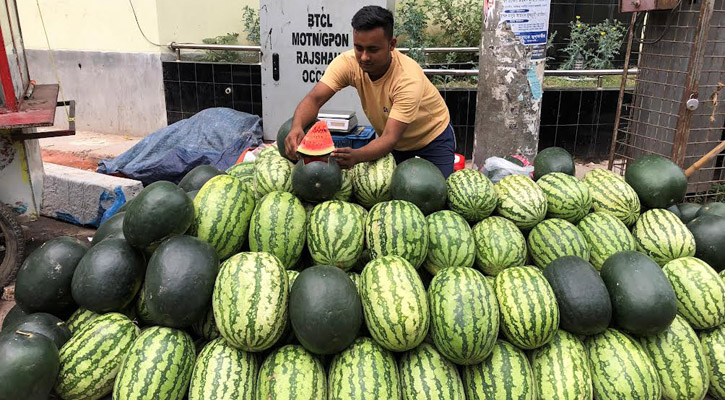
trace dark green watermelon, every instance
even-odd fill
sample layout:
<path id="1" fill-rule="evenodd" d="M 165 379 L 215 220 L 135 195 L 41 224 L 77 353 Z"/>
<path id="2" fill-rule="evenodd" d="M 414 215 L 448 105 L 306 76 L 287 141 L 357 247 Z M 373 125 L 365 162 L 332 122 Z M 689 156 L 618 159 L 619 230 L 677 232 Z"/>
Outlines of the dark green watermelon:
<path id="1" fill-rule="evenodd" d="M 650 336 L 659 334 L 668 328 L 677 314 L 677 300 L 672 286 L 659 265 L 649 257 L 639 252 L 633 251 L 622 251 L 610 256 L 604 263 L 601 270 L 601 277 L 607 287 L 612 303 L 614 324 L 627 332 L 640 336 Z"/>
<path id="2" fill-rule="evenodd" d="M 342 172 L 334 158 L 329 158 L 325 161 L 311 161 L 303 159 L 299 160 L 293 170 L 292 177 L 292 183 L 294 192 L 300 199 L 310 202 L 320 202 L 331 200 L 340 189 L 342 184 Z"/>
<path id="3" fill-rule="evenodd" d="M 42 335 L 53 341 L 59 350 L 71 337 L 71 333 L 64 321 L 53 315 L 46 313 L 34 313 L 25 316 L 15 321 L 12 325 L 8 327 L 8 330 L 22 331 Z"/>
<path id="4" fill-rule="evenodd" d="M 80 261 L 73 276 L 72 283 L 72 296 L 76 303 L 82 307 L 97 313 L 106 313 L 112 311 L 119 311 L 132 302 L 142 283 L 145 272 L 145 261 L 143 255 L 136 249 L 131 246 L 123 239 L 110 238 L 92 247 Z"/>
<path id="5" fill-rule="evenodd" d="M 143 189 L 128 208 L 125 214 L 123 222 L 123 235 L 130 245 L 140 249 L 154 248 L 168 237 L 185 233 L 192 223 L 194 218 L 194 210 L 193 203 L 184 190 L 168 181 L 158 181 Z"/>
<path id="6" fill-rule="evenodd" d="M 677 206 L 679 205 L 673 205 L 667 208 L 667 210 L 671 212 L 677 216 L 681 221 L 682 219 L 682 215 L 679 207 Z"/>
<path id="7" fill-rule="evenodd" d="M 679 210 L 679 215 L 682 222 L 686 224 L 696 218 L 698 213 L 702 206 L 698 204 L 692 203 L 681 203 L 676 206 Z"/>
<path id="8" fill-rule="evenodd" d="M 29 312 L 25 311 L 16 303 L 8 312 L 5 316 L 2 322 L 2 331 L 9 330 L 11 326 L 18 320 L 30 314 Z"/>
<path id="9" fill-rule="evenodd" d="M 705 204 L 698 210 L 697 215 L 698 216 L 705 214 L 714 214 L 725 218 L 725 203 L 719 202 L 711 202 Z"/>
<path id="10" fill-rule="evenodd" d="M 391 194 L 393 199 L 398 200 L 405 200 L 413 203 L 422 211 L 425 216 L 444 208 L 447 200 L 447 189 L 446 180 L 440 170 L 434 164 L 427 160 L 415 157 L 398 164 L 393 173 L 391 181 Z"/>
<path id="11" fill-rule="evenodd" d="M 193 191 L 187 192 L 187 196 L 193 201 L 196 197 L 199 191 L 200 190 L 195 190 Z"/>
<path id="12" fill-rule="evenodd" d="M 289 299 L 289 311 L 290 319 L 296 337 L 305 348 L 316 354 L 335 354 L 347 348 L 356 338 L 362 323 L 362 304 L 356 286 L 344 271 L 338 268 L 330 266 L 313 266 L 301 272 L 292 286 Z"/>
<path id="13" fill-rule="evenodd" d="M 125 215 L 125 211 L 119 211 L 110 218 L 108 219 L 102 224 L 100 226 L 93 236 L 91 243 L 92 246 L 107 238 L 111 237 L 116 238 L 124 238 L 123 233 L 123 220 Z"/>
<path id="14" fill-rule="evenodd" d="M 560 172 L 574 176 L 575 174 L 575 166 L 573 158 L 569 152 L 562 148 L 558 147 L 549 147 L 539 152 L 534 160 L 534 181 L 545 175 L 552 172 Z"/>
<path id="15" fill-rule="evenodd" d="M 44 336 L 21 331 L 15 331 L 1 334 L 0 335 L 0 400 L 47 400 L 56 381 L 60 368 L 59 351 L 52 341 Z"/>
<path id="16" fill-rule="evenodd" d="M 625 180 L 637 193 L 642 205 L 649 209 L 658 208 L 667 208 L 683 201 L 687 190 L 687 179 L 682 169 L 672 161 L 662 156 L 655 154 L 648 154 L 638 158 L 627 167 L 625 174 Z"/>
<path id="17" fill-rule="evenodd" d="M 706 213 L 688 222 L 687 227 L 695 238 L 696 248 L 695 257 L 705 262 L 718 271 L 725 269 L 725 218 L 715 214 Z"/>
<path id="18" fill-rule="evenodd" d="M 182 235 L 173 237 L 162 243 L 150 258 L 146 272 L 143 290 L 145 297 L 145 304 L 150 318 L 158 324 L 174 328 L 181 328 L 189 326 L 205 316 L 212 299 L 212 293 L 215 281 L 219 268 L 219 259 L 213 247 L 207 243 L 195 237 Z"/>
<path id="19" fill-rule="evenodd" d="M 210 165 L 200 165 L 189 171 L 179 183 L 178 186 L 186 192 L 198 190 L 209 180 L 215 176 L 223 174 L 225 173 Z"/>
<path id="20" fill-rule="evenodd" d="M 593 335 L 605 331 L 609 325 L 612 315 L 612 307 L 607 288 L 596 270 L 589 262 L 576 256 L 566 256 L 554 260 L 544 269 L 543 273 L 553 290 L 556 297 L 560 312 L 560 328 L 576 335 Z"/>
<path id="21" fill-rule="evenodd" d="M 290 159 L 286 156 L 286 150 L 285 141 L 292 127 L 293 117 L 289 119 L 279 128 L 277 136 L 276 142 L 280 155 L 284 157 Z M 311 123 L 304 128 L 305 135 L 310 130 L 313 125 L 319 121 L 318 119 L 314 119 Z"/>
<path id="22" fill-rule="evenodd" d="M 25 310 L 29 312 L 46 312 L 64 318 L 74 311 L 76 305 L 71 294 L 71 284 L 75 269 L 88 250 L 88 246 L 76 238 L 68 237 L 59 237 L 46 242 L 32 253 L 24 262 L 18 272 L 15 288 L 15 300 Z"/>

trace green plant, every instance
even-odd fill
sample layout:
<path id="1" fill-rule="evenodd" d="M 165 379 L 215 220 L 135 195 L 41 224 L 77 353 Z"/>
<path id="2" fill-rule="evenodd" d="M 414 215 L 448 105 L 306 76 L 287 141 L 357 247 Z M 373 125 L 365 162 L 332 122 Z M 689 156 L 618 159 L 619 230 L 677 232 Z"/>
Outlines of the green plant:
<path id="1" fill-rule="evenodd" d="M 482 12 L 483 0 L 425 0 L 424 5 L 433 25 L 440 30 L 431 36 L 431 45 L 442 47 L 475 47 L 479 45 L 481 40 Z M 478 60 L 477 54 L 457 53 L 449 53 L 444 55 L 446 63 L 459 63 L 470 62 L 476 64 Z M 439 56 L 433 58 L 442 61 Z"/>
<path id="2" fill-rule="evenodd" d="M 244 6 L 243 11 L 242 17 L 246 35 L 246 39 L 252 44 L 256 45 L 260 45 L 260 24 L 259 11 L 248 6 Z"/>
<path id="3" fill-rule="evenodd" d="M 545 63 L 547 68 L 548 68 L 548 64 L 552 61 L 553 61 L 557 58 L 554 56 L 548 56 L 549 52 L 553 47 L 554 49 L 554 53 L 557 51 L 555 50 L 553 42 L 559 31 L 555 31 L 550 33 L 549 34 L 547 38 L 546 49 L 546 53 L 547 55 L 545 59 Z"/>
<path id="4" fill-rule="evenodd" d="M 424 8 L 416 0 L 405 0 L 397 7 L 396 18 L 395 35 L 399 40 L 399 46 L 404 47 L 408 47 L 410 51 L 408 55 L 422 65 L 425 63 L 425 52 L 421 49 L 426 46 L 426 30 L 428 27 L 427 17 Z"/>
<path id="5" fill-rule="evenodd" d="M 624 26 L 620 21 L 607 19 L 593 27 L 594 34 L 597 38 L 596 43 L 596 48 L 593 58 L 591 62 L 591 66 L 597 69 L 609 69 L 614 68 L 612 61 L 616 55 L 620 53 L 625 30 Z"/>
<path id="6" fill-rule="evenodd" d="M 561 65 L 560 69 L 573 69 L 578 60 L 583 60 L 582 68 L 586 69 L 589 65 L 590 61 L 595 55 L 591 48 L 591 44 L 594 37 L 592 27 L 588 24 L 582 21 L 580 16 L 576 16 L 576 20 L 570 22 L 571 31 L 569 41 L 566 47 L 562 50 L 567 56 L 566 61 Z"/>
<path id="7" fill-rule="evenodd" d="M 214 62 L 240 62 L 240 56 L 238 52 L 226 50 L 206 50 L 204 55 L 200 59 L 201 61 Z M 239 33 L 227 33 L 226 35 L 203 39 L 203 44 L 237 44 Z"/>
<path id="8" fill-rule="evenodd" d="M 584 23 L 578 15 L 575 20 L 570 22 L 571 33 L 567 46 L 562 50 L 567 56 L 566 61 L 561 65 L 560 69 L 573 69 L 577 62 L 581 60 L 583 69 L 591 68 L 596 69 L 609 69 L 614 67 L 612 62 L 615 56 L 619 54 L 624 36 L 624 26 L 620 21 L 607 19 L 595 25 Z"/>

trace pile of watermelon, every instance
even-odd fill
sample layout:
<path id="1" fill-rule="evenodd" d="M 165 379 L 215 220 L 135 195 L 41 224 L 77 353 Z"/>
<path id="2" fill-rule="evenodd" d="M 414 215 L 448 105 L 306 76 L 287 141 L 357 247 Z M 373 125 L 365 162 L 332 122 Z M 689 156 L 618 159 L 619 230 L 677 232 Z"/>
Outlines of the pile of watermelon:
<path id="1" fill-rule="evenodd" d="M 342 171 L 331 159 L 306 171 L 304 160 L 295 165 L 271 145 L 253 162 L 240 163 L 223 172 L 204 165 L 190 172 L 180 184 L 156 181 L 98 229 L 90 246 L 65 236 L 50 241 L 28 257 L 17 276 L 16 305 L 6 317 L 0 337 L 0 399 L 185 399 L 666 399 L 725 398 L 725 203 L 683 204 L 687 183 L 681 169 L 660 156 L 645 156 L 630 164 L 625 177 L 597 168 L 577 180 L 570 154 L 558 148 L 539 153 L 534 178 L 511 174 L 495 184 L 477 170 L 463 169 L 446 179 L 430 162 L 415 158 L 396 165 L 392 155 Z"/>

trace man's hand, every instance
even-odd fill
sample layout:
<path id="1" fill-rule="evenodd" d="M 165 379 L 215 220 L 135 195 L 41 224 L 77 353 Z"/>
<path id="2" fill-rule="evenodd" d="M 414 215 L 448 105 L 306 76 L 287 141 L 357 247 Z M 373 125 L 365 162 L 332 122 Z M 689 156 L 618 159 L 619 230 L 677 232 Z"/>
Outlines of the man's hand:
<path id="1" fill-rule="evenodd" d="M 293 127 L 290 131 L 288 135 L 285 140 L 285 150 L 288 157 L 293 160 L 297 160 L 297 150 L 298 146 L 301 142 L 305 136 L 305 132 L 300 128 L 295 128 Z"/>
<path id="2" fill-rule="evenodd" d="M 345 148 L 336 148 L 331 155 L 335 158 L 340 167 L 347 169 L 348 168 L 352 168 L 353 166 L 361 161 L 358 156 L 358 150 L 347 147 Z"/>

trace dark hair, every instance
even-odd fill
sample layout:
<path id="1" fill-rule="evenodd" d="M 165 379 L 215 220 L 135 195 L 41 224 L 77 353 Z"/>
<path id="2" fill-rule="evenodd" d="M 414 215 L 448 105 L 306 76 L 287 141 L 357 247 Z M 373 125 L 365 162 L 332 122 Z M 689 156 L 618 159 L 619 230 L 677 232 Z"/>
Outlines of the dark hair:
<path id="1" fill-rule="evenodd" d="M 379 6 L 365 6 L 358 11 L 353 17 L 351 23 L 354 30 L 361 31 L 367 31 L 372 30 L 378 27 L 382 27 L 385 35 L 390 40 L 393 36 L 394 18 L 392 13 L 388 10 Z"/>

